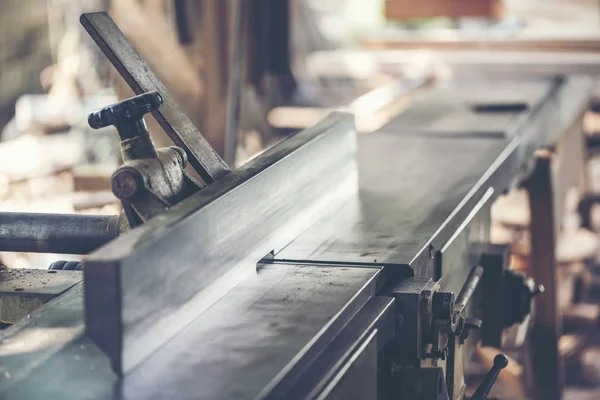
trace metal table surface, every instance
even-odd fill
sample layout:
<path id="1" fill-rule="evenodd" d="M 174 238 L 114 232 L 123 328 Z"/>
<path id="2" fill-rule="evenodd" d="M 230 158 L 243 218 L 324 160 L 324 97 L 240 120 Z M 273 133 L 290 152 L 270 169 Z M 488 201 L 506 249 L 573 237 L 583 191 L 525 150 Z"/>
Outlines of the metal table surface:
<path id="1" fill-rule="evenodd" d="M 384 302 L 384 307 L 389 307 L 390 300 L 374 298 L 382 268 L 351 268 L 285 265 L 265 267 L 237 287 L 232 295 L 224 297 L 142 365 L 136 369 L 121 383 L 111 371 L 109 361 L 83 333 L 83 326 L 81 293 L 73 293 L 61 302 L 50 304 L 47 315 L 61 316 L 50 327 L 44 313 L 32 316 L 34 323 L 19 327 L 17 335 L 9 335 L 0 347 L 0 376 L 2 399 L 37 398 L 87 399 L 106 398 L 148 399 L 180 398 L 199 399 L 230 398 L 254 398 L 267 387 L 280 385 L 284 391 L 292 382 L 281 382 L 285 376 L 281 370 L 306 367 L 314 357 L 315 346 L 324 349 L 344 325 L 364 307 L 375 307 L 368 301 Z M 23 340 L 29 340 L 29 347 L 25 348 Z"/>
<path id="2" fill-rule="evenodd" d="M 518 117 L 523 113 L 509 107 L 524 106 L 529 111 L 547 95 L 552 79 L 525 80 L 523 79 L 488 81 L 456 79 L 446 82 L 442 82 L 427 90 L 413 95 L 412 105 L 409 110 L 390 121 L 379 130 L 397 132 L 439 134 L 444 136 L 453 135 L 461 135 L 504 138 L 509 131 L 512 124 L 518 123 Z M 501 108 L 494 110 L 478 109 L 481 105 Z M 509 109 L 500 109 L 504 106 Z"/>
<path id="3" fill-rule="evenodd" d="M 325 216 L 286 246 L 271 262 L 282 265 L 265 265 L 206 310 L 161 349 L 120 381 L 111 371 L 108 358 L 84 335 L 83 304 L 80 285 L 45 306 L 44 310 L 0 333 L 0 394 L 1 399 L 36 398 L 92 399 L 101 398 L 188 398 L 264 398 L 269 390 L 286 390 L 294 383 L 284 379 L 289 372 L 306 364 L 311 351 L 322 349 L 337 324 L 344 324 L 361 309 L 372 306 L 371 300 L 386 301 L 377 295 L 388 271 L 396 269 L 406 273 L 408 265 L 419 275 L 431 275 L 431 253 L 444 250 L 471 219 L 473 210 L 509 186 L 533 148 L 552 141 L 548 127 L 560 134 L 564 124 L 571 124 L 588 93 L 575 91 L 590 84 L 583 80 L 570 91 L 557 96 L 568 96 L 572 108 L 555 114 L 555 107 L 536 109 L 504 136 L 487 137 L 463 135 L 446 137 L 434 134 L 382 130 L 359 138 L 359 192 L 341 203 L 335 213 Z M 379 304 L 377 310 L 387 308 L 390 304 Z"/>
<path id="4" fill-rule="evenodd" d="M 287 261 L 337 262 L 354 263 L 409 264 L 424 247 L 495 160 L 506 147 L 506 140 L 490 140 L 447 138 L 436 138 L 402 135 L 395 132 L 382 133 L 359 137 L 359 195 L 351 198 L 339 206 L 338 211 L 307 230 L 276 255 L 276 260 Z M 411 149 L 404 152 L 398 149 Z"/>
<path id="5" fill-rule="evenodd" d="M 551 143 L 574 123 L 577 113 L 556 112 L 567 100 L 571 106 L 581 107 L 587 95 L 576 78 L 573 83 L 544 80 L 507 84 L 503 81 L 482 83 L 479 87 L 472 83 L 463 90 L 452 84 L 433 88 L 416 99 L 412 108 L 391 121 L 377 132 L 359 136 L 358 156 L 359 164 L 359 194 L 339 205 L 338 211 L 324 218 L 300 235 L 274 257 L 277 261 L 288 262 L 334 263 L 339 262 L 354 264 L 410 265 L 417 275 L 432 276 L 431 255 L 445 247 L 455 236 L 469 214 L 486 195 L 493 198 L 508 188 L 518 175 L 526 172 L 526 164 L 531 157 L 534 149 Z M 506 102 L 522 102 L 528 106 L 527 111 L 514 113 L 504 112 L 491 121 L 485 133 L 482 122 L 485 117 L 474 114 L 469 105 L 491 100 Z M 433 119 L 428 104 L 438 111 L 446 123 L 438 124 Z M 493 96 L 498 91 L 499 99 Z"/>

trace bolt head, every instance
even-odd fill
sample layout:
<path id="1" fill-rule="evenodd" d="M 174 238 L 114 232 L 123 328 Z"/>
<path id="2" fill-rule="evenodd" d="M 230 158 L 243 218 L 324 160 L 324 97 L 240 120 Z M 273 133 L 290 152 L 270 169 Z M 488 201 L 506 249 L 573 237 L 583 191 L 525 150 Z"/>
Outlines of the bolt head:
<path id="1" fill-rule="evenodd" d="M 132 197 L 140 191 L 143 185 L 142 178 L 139 172 L 132 168 L 121 168 L 114 173 L 112 177 L 112 190 L 116 197 L 120 199 L 128 199 Z"/>
<path id="2" fill-rule="evenodd" d="M 174 150 L 177 153 L 180 165 L 184 168 L 187 164 L 188 158 L 187 154 L 184 149 L 181 148 L 177 146 L 170 146 L 170 149 Z"/>
<path id="3" fill-rule="evenodd" d="M 494 366 L 499 369 L 503 369 L 508 365 L 509 361 L 508 357 L 506 355 L 502 354 L 499 354 L 495 356 L 494 361 Z"/>

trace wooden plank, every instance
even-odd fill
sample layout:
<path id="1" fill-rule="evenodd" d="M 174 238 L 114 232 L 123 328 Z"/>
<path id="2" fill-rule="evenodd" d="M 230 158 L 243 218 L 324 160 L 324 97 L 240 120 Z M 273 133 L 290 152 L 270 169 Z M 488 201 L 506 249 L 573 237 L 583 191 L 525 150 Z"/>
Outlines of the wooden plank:
<path id="1" fill-rule="evenodd" d="M 430 50 L 441 51 L 459 50 L 464 51 L 504 52 L 511 51 L 544 53 L 545 52 L 574 53 L 598 53 L 600 49 L 600 38 L 584 38 L 572 39 L 558 35 L 554 36 L 525 37 L 513 36 L 506 38 L 475 37 L 471 34 L 457 32 L 456 36 L 448 37 L 447 30 L 437 33 L 428 32 L 425 38 L 422 33 L 411 34 L 404 31 L 382 37 L 367 38 L 364 43 L 365 48 L 372 49 L 419 49 L 426 48 Z"/>
<path id="2" fill-rule="evenodd" d="M 102 167 L 95 165 L 83 165 L 79 166 L 76 166 L 72 168 L 74 191 L 88 191 L 111 190 L 111 176 L 114 171 L 114 167 L 107 168 L 103 166 Z"/>
<path id="3" fill-rule="evenodd" d="M 77 164 L 85 155 L 85 146 L 82 139 L 74 135 L 67 133 L 42 136 L 23 135 L 11 140 L 0 142 L 0 176 L 11 182 L 45 176 L 67 170 Z"/>
<path id="4" fill-rule="evenodd" d="M 385 13 L 386 18 L 391 19 L 402 19 L 421 18 L 444 17 L 456 18 L 463 17 L 477 17 L 498 18 L 501 14 L 501 2 L 498 0 L 423 0 L 419 1 L 407 0 L 390 0 L 386 2 Z"/>

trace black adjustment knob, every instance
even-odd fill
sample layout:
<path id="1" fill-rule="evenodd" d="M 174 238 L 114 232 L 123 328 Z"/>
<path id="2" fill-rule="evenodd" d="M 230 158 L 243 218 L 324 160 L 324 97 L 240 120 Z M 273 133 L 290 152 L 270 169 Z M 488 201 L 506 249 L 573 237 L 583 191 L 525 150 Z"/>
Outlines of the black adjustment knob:
<path id="1" fill-rule="evenodd" d="M 504 277 L 504 326 L 509 327 L 516 323 L 522 323 L 530 313 L 532 302 L 534 297 L 544 292 L 545 289 L 543 285 L 537 285 L 531 278 L 527 278 L 524 274 L 510 270 L 506 270 Z"/>
<path id="2" fill-rule="evenodd" d="M 494 359 L 494 365 L 483 380 L 471 398 L 471 400 L 486 400 L 489 393 L 502 369 L 503 369 L 507 366 L 509 361 L 507 356 L 503 354 L 498 354 Z"/>
<path id="3" fill-rule="evenodd" d="M 88 117 L 88 123 L 92 128 L 97 129 L 112 125 L 116 127 L 121 139 L 121 148 L 124 161 L 139 159 L 156 158 L 157 154 L 148 132 L 143 116 L 157 109 L 162 105 L 163 100 L 159 92 L 153 91 L 123 101 L 106 107 L 92 113 Z"/>
<path id="4" fill-rule="evenodd" d="M 144 115 L 158 109 L 164 101 L 158 92 L 154 91 L 139 95 L 115 104 L 106 107 L 92 113 L 88 117 L 88 123 L 90 127 L 97 129 L 113 125 L 116 127 L 122 140 L 128 139 L 148 133 L 143 119 Z"/>

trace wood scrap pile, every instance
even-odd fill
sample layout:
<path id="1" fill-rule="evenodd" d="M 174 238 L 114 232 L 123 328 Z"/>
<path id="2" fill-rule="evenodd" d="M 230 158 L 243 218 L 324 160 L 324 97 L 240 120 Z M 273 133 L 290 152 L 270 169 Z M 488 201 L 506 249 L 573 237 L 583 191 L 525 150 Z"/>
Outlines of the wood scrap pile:
<path id="1" fill-rule="evenodd" d="M 67 17 L 73 5 L 68 2 L 53 8 L 49 20 L 61 23 L 50 24 L 51 37 L 55 39 L 55 63 L 45 68 L 39 77 L 42 86 L 47 90 L 47 94 L 23 94 L 16 101 L 13 118 L 0 132 L 0 211 L 17 212 L 117 214 L 120 209 L 117 200 L 110 191 L 110 175 L 119 163 L 119 147 L 116 132 L 111 129 L 95 131 L 87 126 L 87 113 L 117 101 L 116 96 L 103 75 L 97 61 L 95 45 L 87 40 L 78 23 L 79 12 Z M 11 268 L 47 268 L 52 261 L 73 258 L 59 255 L 3 253 L 0 257 L 3 264 Z"/>

